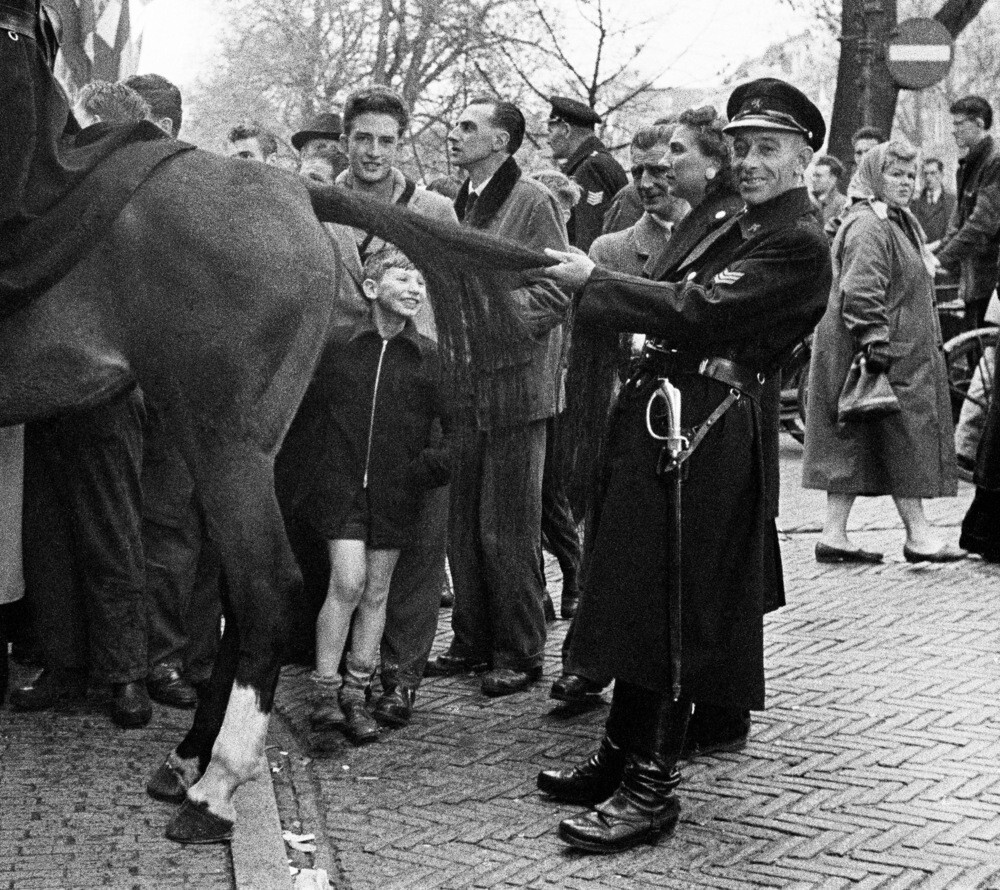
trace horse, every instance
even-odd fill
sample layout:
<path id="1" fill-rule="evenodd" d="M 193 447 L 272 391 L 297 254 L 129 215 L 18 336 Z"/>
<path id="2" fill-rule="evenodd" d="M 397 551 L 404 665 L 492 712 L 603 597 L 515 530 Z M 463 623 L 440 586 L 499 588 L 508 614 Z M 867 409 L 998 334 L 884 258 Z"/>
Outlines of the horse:
<path id="1" fill-rule="evenodd" d="M 286 616 L 301 582 L 275 495 L 273 461 L 308 384 L 325 341 L 342 264 L 318 217 L 368 228 L 406 249 L 426 274 L 432 298 L 448 293 L 452 304 L 434 304 L 443 347 L 469 380 L 470 361 L 495 360 L 508 348 L 518 352 L 525 335 L 508 300 L 509 274 L 548 262 L 543 256 L 352 196 L 332 187 L 306 187 L 296 176 L 259 163 L 187 149 L 156 166 L 93 243 L 38 294 L 0 319 L 0 425 L 13 425 L 99 405 L 137 385 L 157 407 L 191 471 L 210 535 L 222 561 L 225 627 L 211 681 L 196 710 L 191 730 L 155 772 L 147 790 L 180 805 L 167 826 L 167 837 L 186 844 L 229 841 L 235 821 L 233 792 L 256 774 L 261 762 L 280 666 Z M 15 140 L 0 143 L 0 163 L 17 175 L 17 145 L 36 147 L 44 142 L 43 127 L 68 120 L 65 98 L 51 74 L 52 53 L 37 0 L 24 0 L 25 9 L 12 16 L 9 6 L 0 11 L 0 43 L 0 121 Z M 34 107 L 22 97 L 26 84 L 33 88 Z M 516 398 L 516 379 L 506 390 Z M 492 393 L 482 396 L 503 408 Z"/>

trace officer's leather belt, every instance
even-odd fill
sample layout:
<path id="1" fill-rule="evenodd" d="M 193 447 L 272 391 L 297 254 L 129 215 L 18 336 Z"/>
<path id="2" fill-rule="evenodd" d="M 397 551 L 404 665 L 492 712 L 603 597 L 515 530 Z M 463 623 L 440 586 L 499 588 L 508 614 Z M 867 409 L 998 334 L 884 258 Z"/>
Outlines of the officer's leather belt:
<path id="1" fill-rule="evenodd" d="M 764 381 L 763 376 L 729 359 L 721 357 L 706 357 L 670 349 L 659 345 L 655 340 L 647 340 L 639 363 L 643 369 L 667 377 L 675 375 L 699 375 L 716 380 L 754 399 L 759 399 Z"/>
<path id="2" fill-rule="evenodd" d="M 37 16 L 35 12 L 0 2 L 0 32 L 7 31 L 32 39 L 36 37 Z"/>

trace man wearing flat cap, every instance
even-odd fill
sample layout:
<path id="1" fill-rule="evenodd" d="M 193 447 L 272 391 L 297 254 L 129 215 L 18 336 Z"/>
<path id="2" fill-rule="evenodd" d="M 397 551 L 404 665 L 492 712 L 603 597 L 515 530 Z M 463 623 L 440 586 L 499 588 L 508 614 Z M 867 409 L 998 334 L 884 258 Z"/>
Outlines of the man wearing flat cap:
<path id="1" fill-rule="evenodd" d="M 699 140 L 719 145 L 719 130 L 680 128 L 674 133 L 689 173 L 703 163 L 705 179 L 732 178 L 746 207 L 735 214 L 719 213 L 724 190 L 715 185 L 675 228 L 670 247 L 653 267 L 657 281 L 609 271 L 582 257 L 548 251 L 560 263 L 549 271 L 564 286 L 583 289 L 576 322 L 613 332 L 645 332 L 647 345 L 620 393 L 608 436 L 589 568 L 575 623 L 570 658 L 587 676 L 615 678 L 612 707 L 599 750 L 584 765 L 540 773 L 538 786 L 557 800 L 598 805 L 559 824 L 566 843 L 590 852 L 612 852 L 654 839 L 678 823 L 677 772 L 692 706 L 740 715 L 764 708 L 763 617 L 785 603 L 775 520 L 776 424 L 761 408 L 761 392 L 824 313 L 832 277 L 828 241 L 814 216 L 803 176 L 814 152 L 822 146 L 826 127 L 815 105 L 792 85 L 767 77 L 737 88 L 728 102 L 731 171 L 700 154 Z M 663 379 L 679 390 L 683 480 L 678 494 L 676 453 L 668 449 Z M 736 750 L 746 743 L 747 725 L 725 750 Z"/>
<path id="2" fill-rule="evenodd" d="M 554 158 L 562 163 L 562 171 L 577 182 L 582 190 L 581 199 L 573 209 L 567 226 L 570 244 L 587 252 L 593 240 L 601 234 L 604 215 L 618 191 L 628 183 L 624 168 L 611 156 L 603 142 L 594 134 L 594 126 L 602 120 L 590 106 L 573 99 L 554 96 L 549 99 L 552 107 L 548 123 L 548 139 Z"/>

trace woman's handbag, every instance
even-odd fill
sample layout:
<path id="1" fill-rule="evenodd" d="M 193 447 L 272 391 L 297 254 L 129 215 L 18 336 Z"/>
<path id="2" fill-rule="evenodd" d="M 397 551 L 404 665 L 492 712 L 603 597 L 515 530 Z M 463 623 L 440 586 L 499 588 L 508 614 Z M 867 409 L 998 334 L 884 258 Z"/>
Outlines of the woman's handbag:
<path id="1" fill-rule="evenodd" d="M 863 356 L 858 354 L 854 358 L 841 392 L 838 402 L 838 423 L 869 421 L 884 417 L 901 411 L 901 405 L 893 390 L 885 372 L 875 373 L 869 372 Z"/>

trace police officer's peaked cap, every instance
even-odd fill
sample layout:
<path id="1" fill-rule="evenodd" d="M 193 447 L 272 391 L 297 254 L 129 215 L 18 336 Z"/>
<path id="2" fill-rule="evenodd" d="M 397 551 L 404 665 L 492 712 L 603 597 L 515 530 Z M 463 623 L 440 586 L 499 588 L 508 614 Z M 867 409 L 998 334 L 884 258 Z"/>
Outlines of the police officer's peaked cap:
<path id="1" fill-rule="evenodd" d="M 562 121 L 580 126 L 591 126 L 602 123 L 602 119 L 591 107 L 580 101 L 565 97 L 553 96 L 548 99 L 552 107 L 550 121 Z"/>
<path id="2" fill-rule="evenodd" d="M 730 96 L 727 106 L 727 116 L 730 122 L 724 127 L 724 131 L 731 133 L 740 129 L 752 128 L 796 132 L 802 134 L 811 148 L 818 150 L 822 147 L 826 133 L 826 126 L 820 111 L 807 96 L 791 84 L 776 78 L 760 78 L 737 87 Z"/>
<path id="3" fill-rule="evenodd" d="M 334 113 L 325 112 L 317 115 L 307 123 L 303 130 L 295 133 L 291 138 L 292 144 L 296 150 L 301 150 L 303 146 L 312 139 L 322 138 L 331 139 L 337 139 L 343 134 L 343 129 L 341 115 Z"/>

